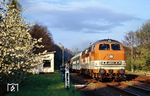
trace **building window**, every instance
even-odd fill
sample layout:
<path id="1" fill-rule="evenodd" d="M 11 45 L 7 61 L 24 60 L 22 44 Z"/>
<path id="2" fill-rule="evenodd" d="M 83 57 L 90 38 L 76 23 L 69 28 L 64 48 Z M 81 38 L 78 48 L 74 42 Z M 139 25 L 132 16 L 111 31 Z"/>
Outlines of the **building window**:
<path id="1" fill-rule="evenodd" d="M 43 60 L 43 67 L 51 67 L 51 61 L 49 60 Z"/>

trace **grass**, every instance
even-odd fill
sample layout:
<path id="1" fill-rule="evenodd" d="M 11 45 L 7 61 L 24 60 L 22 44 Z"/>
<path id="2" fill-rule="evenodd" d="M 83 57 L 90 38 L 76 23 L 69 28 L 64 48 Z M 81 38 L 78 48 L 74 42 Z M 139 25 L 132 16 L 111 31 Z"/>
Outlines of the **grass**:
<path id="1" fill-rule="evenodd" d="M 143 75 L 150 76 L 150 71 L 138 70 L 134 70 L 134 72 L 128 71 L 127 69 L 126 73 L 139 75 Z"/>
<path id="2" fill-rule="evenodd" d="M 72 86 L 69 90 L 68 90 L 64 88 L 64 82 L 62 82 L 60 74 L 57 72 L 56 72 L 52 74 L 47 74 L 33 75 L 29 76 L 23 83 L 22 86 L 19 87 L 19 91 L 17 92 L 12 93 L 8 93 L 6 96 L 80 96 L 80 93 L 76 91 L 75 90 Z"/>

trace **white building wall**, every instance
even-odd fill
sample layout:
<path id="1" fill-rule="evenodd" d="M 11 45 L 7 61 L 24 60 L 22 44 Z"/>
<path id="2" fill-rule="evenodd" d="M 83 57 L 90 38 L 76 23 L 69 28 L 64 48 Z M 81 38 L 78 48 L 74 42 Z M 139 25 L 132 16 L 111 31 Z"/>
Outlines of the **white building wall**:
<path id="1" fill-rule="evenodd" d="M 51 66 L 49 67 L 43 67 L 43 72 L 46 73 L 50 72 L 54 72 L 54 54 L 47 54 L 46 57 L 48 58 L 43 58 L 43 60 L 50 60 L 51 64 Z"/>
<path id="2" fill-rule="evenodd" d="M 34 74 L 39 74 L 40 72 L 45 73 L 55 72 L 54 71 L 54 52 L 52 52 L 45 54 L 40 56 L 40 57 L 37 58 L 40 59 L 41 63 L 41 64 L 36 67 L 32 69 L 31 69 L 30 73 L 31 72 Z M 50 62 L 50 67 L 43 67 L 44 63 L 43 64 L 43 60 L 50 60 L 51 64 Z"/>

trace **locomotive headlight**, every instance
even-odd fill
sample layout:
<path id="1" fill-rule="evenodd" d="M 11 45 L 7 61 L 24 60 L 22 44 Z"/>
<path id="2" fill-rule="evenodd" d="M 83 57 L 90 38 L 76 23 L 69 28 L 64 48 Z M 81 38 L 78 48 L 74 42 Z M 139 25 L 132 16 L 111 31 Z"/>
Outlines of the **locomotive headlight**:
<path id="1" fill-rule="evenodd" d="M 111 58 L 113 58 L 115 57 L 111 54 L 110 53 L 109 58 L 113 59 Z"/>

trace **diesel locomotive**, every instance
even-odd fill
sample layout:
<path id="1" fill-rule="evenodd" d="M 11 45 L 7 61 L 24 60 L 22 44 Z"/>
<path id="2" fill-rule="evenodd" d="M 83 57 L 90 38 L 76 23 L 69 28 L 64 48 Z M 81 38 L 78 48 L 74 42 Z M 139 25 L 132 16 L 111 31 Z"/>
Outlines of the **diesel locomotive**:
<path id="1" fill-rule="evenodd" d="M 125 58 L 125 50 L 123 44 L 116 40 L 110 39 L 104 39 L 96 42 L 91 45 L 83 51 L 77 54 L 71 58 L 70 62 L 70 66 L 71 70 L 78 72 L 81 74 L 85 74 L 97 79 L 101 81 L 105 79 L 105 78 L 112 79 L 125 79 L 125 69 L 126 65 Z"/>

